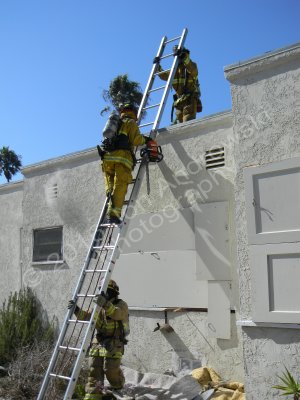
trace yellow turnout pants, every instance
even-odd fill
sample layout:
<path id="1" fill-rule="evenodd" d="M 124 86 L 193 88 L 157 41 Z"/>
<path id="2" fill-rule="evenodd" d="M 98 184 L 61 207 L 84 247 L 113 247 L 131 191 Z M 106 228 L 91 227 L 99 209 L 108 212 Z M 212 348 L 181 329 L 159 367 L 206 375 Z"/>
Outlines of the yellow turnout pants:
<path id="1" fill-rule="evenodd" d="M 111 216 L 121 217 L 121 212 L 124 201 L 127 191 L 128 184 L 132 181 L 132 177 L 130 169 L 124 165 L 120 163 L 111 161 L 107 161 L 103 160 L 102 167 L 103 173 L 106 193 L 111 193 L 111 200 L 108 209 L 108 215 Z"/>
<path id="2" fill-rule="evenodd" d="M 197 96 L 193 95 L 191 95 L 186 101 L 182 102 L 182 104 L 175 106 L 176 110 L 176 116 L 177 122 L 184 122 L 195 119 L 196 118 L 197 110 Z"/>

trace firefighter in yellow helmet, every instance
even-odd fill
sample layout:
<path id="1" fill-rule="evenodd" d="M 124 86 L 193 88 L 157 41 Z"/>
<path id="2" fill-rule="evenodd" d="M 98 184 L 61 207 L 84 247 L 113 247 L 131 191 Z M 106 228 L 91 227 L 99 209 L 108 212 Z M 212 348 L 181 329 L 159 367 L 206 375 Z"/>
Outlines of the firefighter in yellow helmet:
<path id="1" fill-rule="evenodd" d="M 126 337 L 129 333 L 129 327 L 128 304 L 123 300 L 118 298 L 119 292 L 119 288 L 115 281 L 110 280 L 107 288 L 106 295 L 102 294 L 97 296 L 96 303 L 100 306 L 96 322 L 96 333 L 92 341 L 89 356 L 89 374 L 85 389 L 85 395 L 84 400 L 102 400 L 110 398 L 109 395 L 105 395 L 104 386 L 104 378 L 106 377 L 110 384 L 112 389 L 119 390 L 124 386 L 125 380 L 123 373 L 120 367 L 122 357 L 124 353 L 124 346 L 127 342 Z M 89 320 L 91 316 L 91 312 L 83 310 L 76 305 L 74 312 L 76 316 L 79 320 Z M 70 300 L 68 308 L 74 307 L 74 301 Z"/>
<path id="2" fill-rule="evenodd" d="M 103 157 L 102 168 L 104 175 L 106 193 L 111 195 L 111 198 L 108 210 L 108 215 L 107 222 L 118 224 L 120 223 L 121 211 L 127 191 L 128 184 L 132 182 L 132 176 L 131 172 L 134 166 L 134 156 L 133 151 L 135 146 L 140 146 L 146 144 L 149 139 L 148 137 L 141 135 L 137 122 L 137 110 L 134 105 L 127 103 L 128 104 L 121 105 L 119 109 L 121 120 L 121 124 L 118 130 L 118 139 L 115 151 L 105 153 Z"/>
<path id="3" fill-rule="evenodd" d="M 172 84 L 175 91 L 173 107 L 176 109 L 176 122 L 185 122 L 196 118 L 196 113 L 202 111 L 202 104 L 200 98 L 201 94 L 198 79 L 198 71 L 197 64 L 190 59 L 190 51 L 185 48 L 179 49 L 176 45 L 173 48 L 173 54 L 178 56 L 179 62 Z M 163 71 L 163 70 L 159 63 L 158 67 L 159 77 L 163 80 L 167 81 L 169 76 L 170 71 Z M 155 63 L 159 62 L 159 58 L 155 57 L 154 62 Z"/>

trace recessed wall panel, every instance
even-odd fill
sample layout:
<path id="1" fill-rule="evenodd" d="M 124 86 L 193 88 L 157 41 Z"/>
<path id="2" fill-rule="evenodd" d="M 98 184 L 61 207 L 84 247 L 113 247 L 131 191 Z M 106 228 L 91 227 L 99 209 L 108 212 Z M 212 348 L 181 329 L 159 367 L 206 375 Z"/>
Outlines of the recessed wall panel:
<path id="1" fill-rule="evenodd" d="M 300 241 L 300 157 L 290 159 L 257 167 L 249 167 L 244 170 L 246 201 L 247 223 L 249 244 L 263 244 L 272 243 L 295 242 Z"/>
<path id="2" fill-rule="evenodd" d="M 283 243 L 279 244 L 255 245 L 250 246 L 250 257 L 251 277 L 253 312 L 253 321 L 258 322 L 289 323 L 300 323 L 300 298 L 299 293 L 300 271 L 300 243 Z"/>
<path id="3" fill-rule="evenodd" d="M 269 302 L 269 307 L 270 311 L 279 312 L 300 312 L 300 298 L 299 294 L 300 272 L 300 253 L 296 254 L 289 254 L 271 255 L 267 256 L 268 266 Z"/>
<path id="4" fill-rule="evenodd" d="M 300 211 L 297 210 L 300 203 L 300 167 L 297 168 L 255 175 L 253 179 L 254 191 L 254 206 L 256 222 L 256 233 L 263 233 L 280 232 L 300 230 Z"/>

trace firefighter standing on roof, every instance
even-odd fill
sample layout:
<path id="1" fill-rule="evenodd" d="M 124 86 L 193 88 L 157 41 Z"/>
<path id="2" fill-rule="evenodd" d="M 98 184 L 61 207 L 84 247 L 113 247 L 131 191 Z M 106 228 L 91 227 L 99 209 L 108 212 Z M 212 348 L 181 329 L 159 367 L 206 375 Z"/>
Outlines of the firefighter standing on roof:
<path id="1" fill-rule="evenodd" d="M 99 295 L 97 299 L 97 304 L 101 307 L 96 322 L 96 334 L 93 339 L 89 354 L 89 375 L 85 390 L 86 392 L 84 400 L 101 400 L 105 398 L 103 391 L 104 387 L 104 381 L 105 375 L 113 389 L 119 390 L 124 386 L 125 380 L 123 373 L 120 367 L 122 357 L 124 353 L 124 346 L 127 342 L 126 337 L 129 331 L 128 306 L 126 302 L 118 298 L 119 292 L 119 288 L 115 281 L 110 280 L 107 289 L 106 296 Z M 79 320 L 89 320 L 92 314 L 76 306 L 74 312 L 76 316 Z M 69 308 L 74 307 L 74 300 L 69 301 Z"/>
<path id="2" fill-rule="evenodd" d="M 179 60 L 178 66 L 173 80 L 172 85 L 175 91 L 173 107 L 176 109 L 176 122 L 185 122 L 196 118 L 196 113 L 202 111 L 202 104 L 200 98 L 201 95 L 198 80 L 198 71 L 197 64 L 190 59 L 190 51 L 185 48 L 179 50 L 176 45 L 173 48 L 174 56 L 177 55 Z M 160 72 L 158 76 L 163 80 L 167 81 L 169 76 L 169 71 L 163 71 L 162 67 L 158 64 L 158 72 Z M 160 62 L 156 56 L 154 63 Z"/>
<path id="3" fill-rule="evenodd" d="M 108 223 L 120 223 L 121 212 L 127 190 L 128 185 L 132 180 L 132 176 L 131 172 L 134 166 L 134 159 L 133 150 L 135 146 L 144 145 L 149 139 L 148 137 L 141 135 L 140 131 L 136 122 L 137 118 L 137 109 L 131 104 L 123 104 L 119 109 L 121 120 L 121 124 L 118 130 L 116 149 L 105 153 L 103 157 L 102 168 L 104 175 L 106 193 L 111 195 L 111 199 L 108 210 Z"/>

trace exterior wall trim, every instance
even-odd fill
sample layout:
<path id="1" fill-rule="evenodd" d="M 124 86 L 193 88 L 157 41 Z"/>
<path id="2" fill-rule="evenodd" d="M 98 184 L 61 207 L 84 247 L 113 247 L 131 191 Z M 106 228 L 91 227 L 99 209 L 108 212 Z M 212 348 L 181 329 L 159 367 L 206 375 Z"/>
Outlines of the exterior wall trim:
<path id="1" fill-rule="evenodd" d="M 23 189 L 24 182 L 23 180 L 19 180 L 19 181 L 7 183 L 0 185 L 0 194 L 5 193 L 10 193 L 18 191 L 22 191 Z"/>
<path id="2" fill-rule="evenodd" d="M 246 327 L 265 328 L 269 328 L 269 327 L 273 328 L 290 329 L 300 329 L 300 324 L 280 323 L 268 323 L 270 322 L 263 323 L 265 322 L 258 323 L 251 320 L 239 320 L 235 322 L 237 326 Z"/>
<path id="3" fill-rule="evenodd" d="M 56 158 L 54 158 L 24 167 L 21 171 L 26 178 L 38 174 L 43 173 L 48 173 L 54 169 L 68 167 L 73 166 L 77 164 L 90 162 L 100 160 L 99 156 L 95 148 L 91 148 L 78 152 L 72 153 Z"/>
<path id="4" fill-rule="evenodd" d="M 255 73 L 270 69 L 270 66 L 274 67 L 279 66 L 283 64 L 290 63 L 294 60 L 300 58 L 300 43 L 296 43 L 296 44 L 289 46 L 283 48 L 275 51 L 268 52 L 264 55 L 259 57 L 252 58 L 246 61 L 242 61 L 235 64 L 229 65 L 224 67 L 224 73 L 227 80 L 231 82 L 235 82 L 239 78 L 255 74 Z"/>

